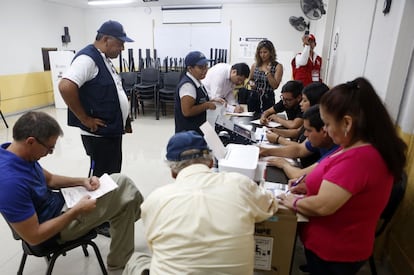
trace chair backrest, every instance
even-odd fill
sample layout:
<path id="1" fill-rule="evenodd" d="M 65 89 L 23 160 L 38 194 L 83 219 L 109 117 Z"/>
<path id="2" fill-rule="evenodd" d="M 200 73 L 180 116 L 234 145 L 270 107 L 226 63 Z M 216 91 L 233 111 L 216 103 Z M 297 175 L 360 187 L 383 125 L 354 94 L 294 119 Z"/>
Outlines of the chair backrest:
<path id="1" fill-rule="evenodd" d="M 21 240 L 21 238 L 13 228 L 8 221 L 4 216 L 5 215 L 2 215 L 4 219 L 9 227 L 12 233 L 13 238 L 16 240 Z"/>
<path id="2" fill-rule="evenodd" d="M 382 224 L 380 226 L 377 230 L 375 235 L 377 236 L 381 235 L 384 230 L 389 222 L 390 222 L 397 209 L 403 198 L 405 193 L 407 182 L 407 176 L 404 172 L 400 179 L 396 181 L 393 185 L 389 200 L 380 217 L 380 220 L 382 220 Z"/>
<path id="3" fill-rule="evenodd" d="M 160 73 L 158 69 L 152 68 L 146 68 L 141 71 L 141 84 L 158 84 L 159 82 Z"/>
<path id="4" fill-rule="evenodd" d="M 131 89 L 137 82 L 138 77 L 138 73 L 136 72 L 122 72 L 121 71 L 120 76 L 122 80 L 122 83 L 125 90 Z"/>
<path id="5" fill-rule="evenodd" d="M 169 89 L 175 89 L 175 88 L 178 84 L 180 80 L 181 73 L 179 72 L 168 72 L 164 74 L 163 80 L 164 88 Z"/>

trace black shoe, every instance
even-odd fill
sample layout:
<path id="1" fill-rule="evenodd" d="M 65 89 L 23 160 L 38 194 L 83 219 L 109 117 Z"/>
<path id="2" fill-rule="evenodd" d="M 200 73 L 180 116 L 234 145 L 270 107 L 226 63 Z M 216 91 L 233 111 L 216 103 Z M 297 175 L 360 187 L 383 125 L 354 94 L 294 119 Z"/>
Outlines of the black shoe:
<path id="1" fill-rule="evenodd" d="M 101 235 L 105 236 L 109 238 L 111 237 L 110 232 L 110 226 L 109 222 L 106 222 L 102 224 L 97 227 L 96 228 L 96 232 Z"/>
<path id="2" fill-rule="evenodd" d="M 307 264 L 303 264 L 299 266 L 299 269 L 301 272 L 308 273 L 310 272 L 309 266 Z"/>

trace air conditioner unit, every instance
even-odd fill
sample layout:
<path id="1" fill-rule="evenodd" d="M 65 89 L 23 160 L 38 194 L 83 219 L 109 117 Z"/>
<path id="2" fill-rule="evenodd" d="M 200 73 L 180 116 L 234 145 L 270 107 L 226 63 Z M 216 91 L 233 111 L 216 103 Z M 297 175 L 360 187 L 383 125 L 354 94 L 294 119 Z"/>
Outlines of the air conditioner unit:
<path id="1" fill-rule="evenodd" d="M 222 6 L 220 5 L 214 6 L 210 5 L 206 6 L 198 5 L 196 6 L 163 6 L 161 7 L 163 19 L 163 23 L 166 24 L 194 23 L 221 23 L 221 14 Z"/>

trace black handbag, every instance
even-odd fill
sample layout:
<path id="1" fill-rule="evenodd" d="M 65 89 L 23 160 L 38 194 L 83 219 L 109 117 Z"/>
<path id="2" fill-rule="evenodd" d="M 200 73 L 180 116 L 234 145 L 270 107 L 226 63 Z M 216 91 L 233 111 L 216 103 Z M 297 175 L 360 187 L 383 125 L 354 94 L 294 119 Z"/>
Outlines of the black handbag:
<path id="1" fill-rule="evenodd" d="M 250 90 L 246 88 L 243 87 L 239 89 L 238 94 L 238 103 L 241 104 L 247 104 L 248 110 L 250 112 L 254 112 L 259 113 L 261 112 L 260 105 L 260 101 L 259 94 L 254 90 Z"/>

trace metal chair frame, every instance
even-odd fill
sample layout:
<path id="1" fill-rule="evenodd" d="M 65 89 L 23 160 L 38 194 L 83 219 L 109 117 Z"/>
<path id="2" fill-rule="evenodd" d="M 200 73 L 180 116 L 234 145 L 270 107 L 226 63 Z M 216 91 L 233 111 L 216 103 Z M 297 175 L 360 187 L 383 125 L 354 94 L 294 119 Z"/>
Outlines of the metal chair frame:
<path id="1" fill-rule="evenodd" d="M 56 261 L 58 257 L 62 255 L 65 256 L 67 252 L 78 247 L 82 247 L 85 257 L 88 257 L 89 255 L 87 248 L 89 244 L 94 250 L 101 269 L 103 275 L 107 275 L 108 274 L 99 249 L 93 239 L 97 237 L 97 233 L 94 229 L 77 239 L 66 242 L 62 244 L 59 244 L 53 240 L 47 241 L 40 245 L 34 246 L 30 245 L 20 237 L 6 220 L 12 232 L 13 238 L 21 241 L 23 250 L 23 254 L 20 263 L 17 275 L 22 275 L 25 266 L 26 260 L 28 255 L 32 255 L 38 257 L 44 257 L 46 261 L 48 266 L 46 271 L 46 275 L 51 275 Z"/>

